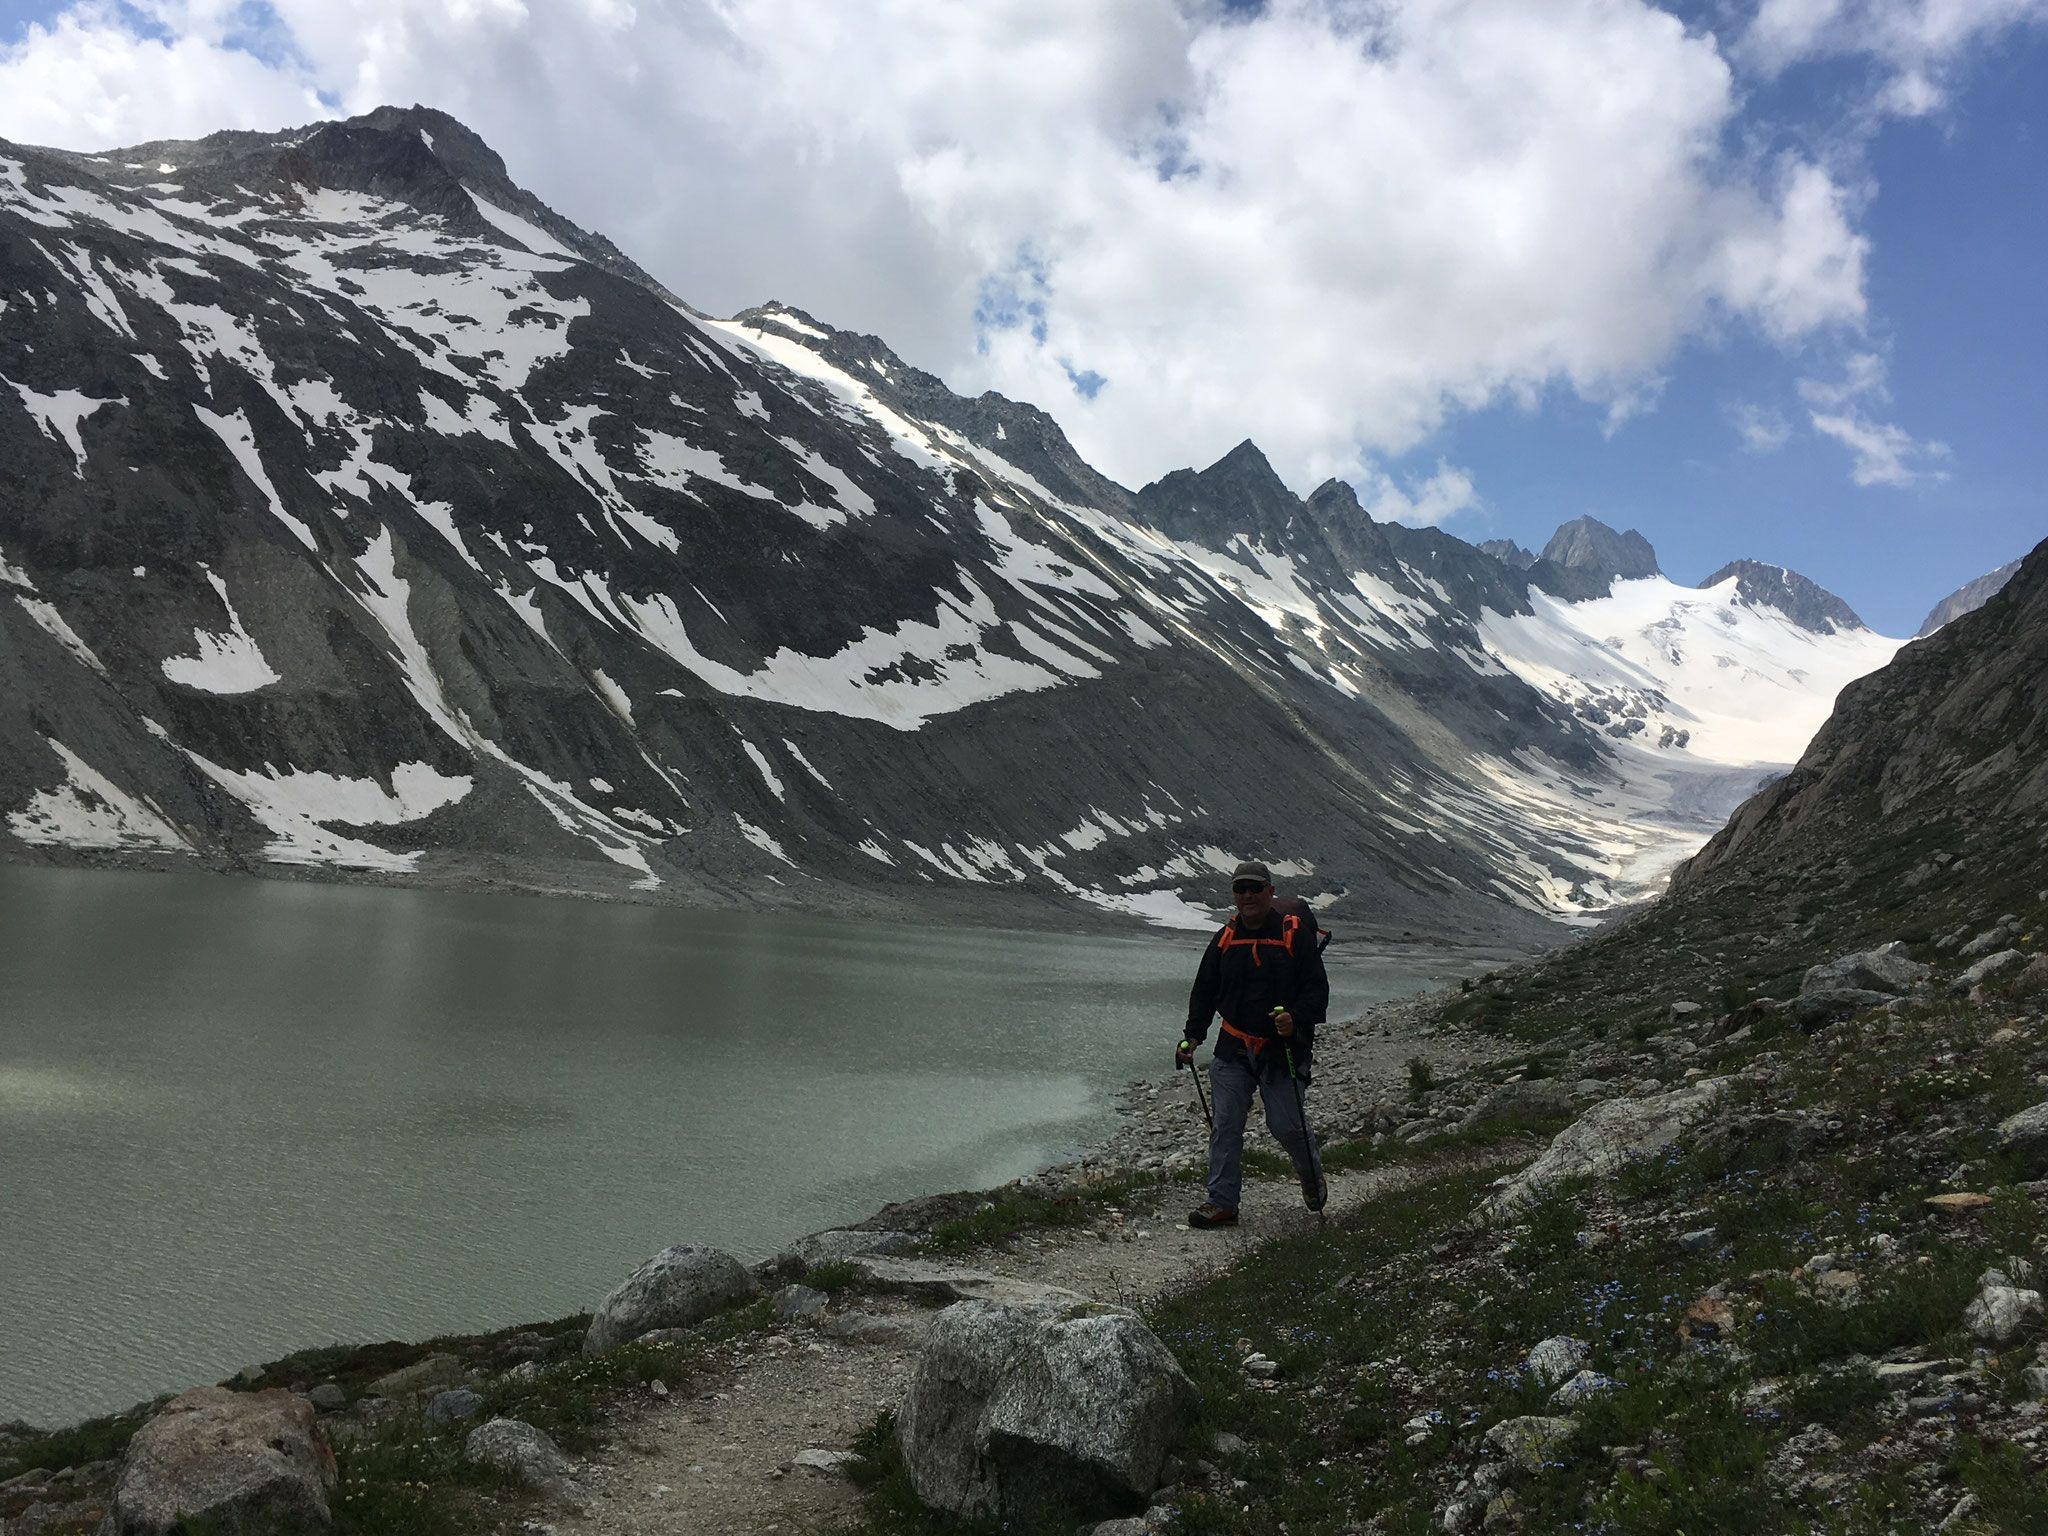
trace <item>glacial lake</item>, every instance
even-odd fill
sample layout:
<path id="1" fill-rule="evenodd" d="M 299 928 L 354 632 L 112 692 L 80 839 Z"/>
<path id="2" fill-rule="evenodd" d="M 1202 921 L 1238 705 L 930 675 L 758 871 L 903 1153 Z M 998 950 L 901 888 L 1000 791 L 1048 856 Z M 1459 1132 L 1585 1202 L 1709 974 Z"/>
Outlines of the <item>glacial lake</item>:
<path id="1" fill-rule="evenodd" d="M 674 1241 L 706 1241 L 753 1261 L 802 1236 L 916 1194 L 993 1185 L 1072 1155 L 1113 1128 L 1112 1096 L 1130 1079 L 1167 1071 L 1202 935 L 1088 936 L 701 912 L 578 901 L 0 864 L 0 1417 L 54 1426 L 311 1345 L 472 1331 L 584 1311 L 648 1254 Z M 1448 959 L 1350 954 L 1333 949 L 1333 1018 L 1420 989 Z"/>

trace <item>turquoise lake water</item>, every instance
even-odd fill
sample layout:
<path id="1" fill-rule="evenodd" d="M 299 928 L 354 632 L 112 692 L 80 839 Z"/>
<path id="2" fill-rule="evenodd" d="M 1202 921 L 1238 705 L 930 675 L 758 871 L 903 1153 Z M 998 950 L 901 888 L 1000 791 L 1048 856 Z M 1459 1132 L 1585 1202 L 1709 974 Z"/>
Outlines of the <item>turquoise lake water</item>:
<path id="1" fill-rule="evenodd" d="M 711 1242 L 751 1261 L 800 1236 L 918 1193 L 991 1186 L 1070 1155 L 1113 1127 L 1112 1097 L 1129 1079 L 1167 1072 L 1202 936 L 1120 937 L 958 929 L 230 878 L 0 866 L 0 1418 L 60 1424 L 314 1344 L 474 1330 L 583 1311 L 646 1255 L 674 1241 Z M 1334 1018 L 1426 985 L 1428 960 L 1333 954 Z"/>

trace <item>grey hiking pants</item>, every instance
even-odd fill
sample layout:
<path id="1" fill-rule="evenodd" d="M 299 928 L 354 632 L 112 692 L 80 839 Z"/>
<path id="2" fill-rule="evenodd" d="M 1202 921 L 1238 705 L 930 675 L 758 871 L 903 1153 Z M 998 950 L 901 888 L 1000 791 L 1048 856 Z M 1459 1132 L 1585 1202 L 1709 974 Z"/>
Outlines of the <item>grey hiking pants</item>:
<path id="1" fill-rule="evenodd" d="M 1267 1059 L 1256 1070 L 1250 1056 L 1233 1060 L 1215 1057 L 1209 1065 L 1214 1122 L 1210 1141 L 1207 1198 L 1213 1205 L 1230 1210 L 1238 1209 L 1242 1180 L 1241 1162 L 1243 1135 L 1255 1090 L 1263 1101 L 1267 1128 L 1288 1152 L 1298 1176 L 1307 1176 L 1316 1170 L 1311 1132 L 1301 1115 L 1296 1086 L 1290 1082 L 1282 1052 L 1269 1046 L 1256 1054 Z"/>

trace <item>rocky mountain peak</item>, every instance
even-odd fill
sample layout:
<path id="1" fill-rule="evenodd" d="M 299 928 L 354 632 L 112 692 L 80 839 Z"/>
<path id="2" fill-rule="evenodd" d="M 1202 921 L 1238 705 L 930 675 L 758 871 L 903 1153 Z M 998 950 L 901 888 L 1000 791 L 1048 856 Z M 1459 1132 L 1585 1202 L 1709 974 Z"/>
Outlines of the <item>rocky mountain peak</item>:
<path id="1" fill-rule="evenodd" d="M 1752 606 L 1774 608 L 1802 629 L 1822 634 L 1867 628 L 1846 602 L 1797 572 L 1772 564 L 1745 559 L 1728 563 L 1699 583 L 1701 590 L 1717 587 L 1732 578 L 1737 582 L 1737 599 Z"/>
<path id="2" fill-rule="evenodd" d="M 1527 571 L 1536 564 L 1538 556 L 1508 538 L 1481 541 L 1476 547 L 1482 552 L 1519 571 Z"/>
<path id="3" fill-rule="evenodd" d="M 1592 516 L 1582 516 L 1558 527 L 1539 557 L 1567 569 L 1584 572 L 1610 583 L 1615 579 L 1641 579 L 1661 574 L 1653 547 L 1636 529 L 1620 533 Z"/>
<path id="4" fill-rule="evenodd" d="M 1225 550 L 1237 536 L 1285 550 L 1305 524 L 1303 503 L 1288 489 L 1261 450 L 1248 438 L 1204 470 L 1178 469 L 1142 489 L 1136 497 L 1141 518 L 1173 537 L 1188 539 L 1213 549 Z"/>
<path id="5" fill-rule="evenodd" d="M 1943 599 L 1932 608 L 1915 634 L 1915 638 L 1924 638 L 1954 620 L 1981 607 L 2000 591 L 2021 568 L 2022 560 L 2014 560 L 1964 585 Z"/>

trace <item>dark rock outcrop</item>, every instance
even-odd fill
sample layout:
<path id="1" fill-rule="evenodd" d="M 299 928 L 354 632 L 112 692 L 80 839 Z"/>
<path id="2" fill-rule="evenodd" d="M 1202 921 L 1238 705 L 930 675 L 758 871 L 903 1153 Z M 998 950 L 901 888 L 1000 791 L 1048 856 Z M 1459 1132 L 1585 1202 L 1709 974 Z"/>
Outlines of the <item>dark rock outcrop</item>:
<path id="1" fill-rule="evenodd" d="M 1915 638 L 1924 638 L 1950 622 L 1980 608 L 2001 590 L 2019 570 L 2022 562 L 2014 560 L 1967 583 L 1934 605 L 1915 634 Z"/>
<path id="2" fill-rule="evenodd" d="M 1728 563 L 1699 583 L 1702 589 L 1718 586 L 1732 577 L 1736 579 L 1738 599 L 1751 606 L 1775 608 L 1800 627 L 1820 635 L 1867 627 L 1845 602 L 1807 578 L 1786 568 L 1746 559 Z"/>
<path id="3" fill-rule="evenodd" d="M 1617 579 L 1639 579 L 1661 574 L 1653 547 L 1636 529 L 1620 533 L 1592 516 L 1582 516 L 1558 527 L 1539 558 L 1563 569 L 1584 574 L 1605 584 Z"/>

